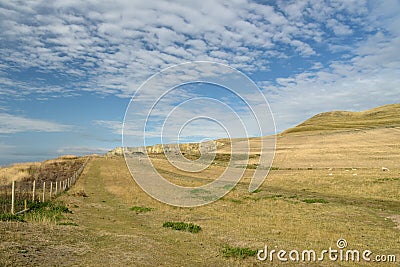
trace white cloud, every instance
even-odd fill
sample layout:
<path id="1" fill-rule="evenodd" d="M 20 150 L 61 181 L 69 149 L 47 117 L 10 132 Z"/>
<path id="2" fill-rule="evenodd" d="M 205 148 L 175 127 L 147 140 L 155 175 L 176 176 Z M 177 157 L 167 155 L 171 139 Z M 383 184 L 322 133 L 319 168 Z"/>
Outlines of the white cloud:
<path id="1" fill-rule="evenodd" d="M 64 75 L 75 81 L 62 86 L 67 89 L 77 88 L 122 96 L 130 95 L 139 84 L 156 71 L 172 64 L 197 60 L 212 60 L 223 63 L 228 63 L 243 70 L 252 71 L 260 69 L 268 69 L 271 55 L 278 56 L 297 55 L 308 57 L 317 54 L 312 42 L 322 42 L 324 34 L 323 26 L 325 18 L 332 19 L 339 10 L 358 15 L 361 8 L 354 10 L 354 4 L 330 2 L 322 4 L 314 1 L 295 1 L 291 3 L 279 0 L 277 6 L 263 5 L 245 0 L 231 1 L 225 3 L 207 0 L 202 2 L 194 1 L 177 2 L 161 1 L 117 1 L 100 3 L 96 1 L 65 1 L 59 0 L 48 2 L 10 2 L 1 6 L 2 21 L 0 36 L 8 42 L 1 44 L 0 56 L 7 65 L 21 69 L 36 68 L 54 75 Z M 12 93 L 21 94 L 21 89 L 30 93 L 44 87 L 34 81 L 30 81 L 32 88 L 22 85 L 13 86 Z M 348 26 L 336 22 L 335 27 L 337 33 L 345 33 Z M 40 92 L 63 92 L 56 88 L 47 87 Z M 86 77 L 84 81 L 77 85 L 77 77 Z"/>
<path id="2" fill-rule="evenodd" d="M 276 82 L 266 81 L 259 83 L 271 104 L 278 130 L 280 131 L 293 126 L 313 115 L 320 112 L 335 110 L 362 110 L 389 103 L 400 103 L 400 68 L 400 53 L 397 48 L 400 44 L 399 38 L 392 39 L 377 33 L 378 36 L 373 36 L 354 49 L 357 54 L 349 61 L 333 61 L 325 68 L 320 64 L 316 64 L 308 71 L 285 78 L 278 78 Z"/>
<path id="3" fill-rule="evenodd" d="M 44 120 L 27 118 L 19 116 L 9 114 L 5 113 L 0 113 L 0 134 L 5 134 L 23 132 L 61 132 L 68 131 L 72 130 L 72 126 L 68 125 L 59 124 L 57 123 Z"/>
<path id="4" fill-rule="evenodd" d="M 94 123 L 93 124 L 97 125 L 110 129 L 112 133 L 120 135 L 122 134 L 122 126 L 123 126 L 121 121 L 114 121 L 100 120 L 96 120 L 92 122 Z"/>
<path id="5" fill-rule="evenodd" d="M 323 1 L 315 0 L 293 1 L 275 1 L 273 5 L 265 5 L 245 0 L 223 2 L 207 0 L 203 1 L 115 1 L 111 2 L 58 0 L 48 2 L 22 1 L 9 2 L 0 4 L 0 38 L 8 41 L 0 44 L 1 69 L 0 74 L 1 95 L 28 95 L 34 92 L 71 94 L 76 90 L 84 90 L 116 95 L 122 97 L 130 97 L 140 84 L 153 74 L 168 66 L 188 61 L 207 60 L 225 63 L 247 72 L 269 70 L 274 59 L 284 58 L 304 62 L 302 70 L 279 77 L 274 81 L 260 82 L 276 113 L 278 128 L 282 130 L 317 112 L 333 109 L 361 109 L 398 100 L 399 68 L 399 29 L 400 9 L 398 1 Z M 55 87 L 41 80 L 22 81 L 12 76 L 8 71 L 21 72 L 28 69 L 41 71 L 49 75 L 49 79 L 58 78 L 66 83 Z M 96 121 L 95 123 L 106 127 L 119 134 L 121 130 L 121 123 L 116 121 Z M 160 88 L 154 87 L 145 92 L 145 99 L 153 100 Z M 170 109 L 176 98 L 165 104 L 161 111 Z M 1 128 L 15 131 L 13 127 L 3 123 Z M 25 129 L 22 125 L 17 123 L 16 129 Z M 166 85 L 174 81 L 163 80 Z M 192 76 L 197 73 L 185 73 Z"/>
<path id="6" fill-rule="evenodd" d="M 350 28 L 350 27 L 341 23 L 335 19 L 328 19 L 326 25 L 333 30 L 336 35 L 347 35 L 353 33 L 353 32 Z"/>
<path id="7" fill-rule="evenodd" d="M 111 150 L 109 149 L 111 148 L 105 148 L 91 147 L 73 146 L 71 147 L 65 147 L 58 149 L 57 149 L 56 153 L 64 155 L 68 154 L 79 155 L 99 154 L 103 154 Z"/>

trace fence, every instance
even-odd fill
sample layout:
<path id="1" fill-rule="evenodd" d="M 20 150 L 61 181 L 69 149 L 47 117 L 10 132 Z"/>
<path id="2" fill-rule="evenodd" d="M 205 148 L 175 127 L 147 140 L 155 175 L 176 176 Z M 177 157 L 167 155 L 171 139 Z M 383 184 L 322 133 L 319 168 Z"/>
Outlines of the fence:
<path id="1" fill-rule="evenodd" d="M 28 202 L 41 201 L 43 202 L 54 198 L 75 184 L 80 175 L 83 171 L 89 160 L 89 156 L 81 167 L 70 177 L 62 180 L 36 182 L 38 181 L 34 180 L 32 182 L 22 181 L 13 181 L 11 185 L 4 186 L 0 186 L 0 213 L 6 213 L 17 214 L 22 213 L 28 210 Z"/>

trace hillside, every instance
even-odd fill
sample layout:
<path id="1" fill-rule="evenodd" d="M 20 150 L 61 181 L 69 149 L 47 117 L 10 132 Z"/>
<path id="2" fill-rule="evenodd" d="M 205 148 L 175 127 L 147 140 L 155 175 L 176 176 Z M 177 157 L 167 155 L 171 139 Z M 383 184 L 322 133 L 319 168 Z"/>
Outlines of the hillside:
<path id="1" fill-rule="evenodd" d="M 359 112 L 341 111 L 326 112 L 318 114 L 298 125 L 292 128 L 285 130 L 282 134 L 316 132 L 334 131 L 343 130 L 369 129 L 378 128 L 388 128 L 400 126 L 400 104 L 390 104 L 364 111 Z"/>
<path id="2" fill-rule="evenodd" d="M 345 239 L 351 249 L 370 250 L 379 255 L 399 255 L 400 239 L 400 200 L 399 195 L 400 127 L 395 127 L 399 105 L 390 105 L 358 113 L 334 112 L 318 115 L 306 122 L 325 121 L 339 114 L 346 117 L 337 131 L 303 131 L 310 134 L 288 134 L 278 135 L 273 168 L 259 189 L 251 193 L 248 190 L 262 147 L 262 138 L 250 138 L 251 151 L 249 164 L 242 163 L 234 168 L 246 168 L 242 179 L 232 191 L 214 203 L 194 208 L 177 208 L 158 201 L 147 195 L 133 179 L 121 154 L 121 149 L 102 157 L 92 157 L 76 184 L 57 198 L 57 202 L 63 202 L 72 213 L 63 215 L 68 223 L 41 221 L 36 218 L 25 223 L 0 222 L 0 266 L 247 266 L 262 266 L 267 263 L 273 266 L 280 266 L 279 262 L 261 262 L 253 255 L 243 256 L 238 252 L 262 249 L 267 245 L 276 250 L 311 249 L 319 252 L 329 247 L 336 248 L 339 238 Z M 181 186 L 199 186 L 210 182 L 226 170 L 231 152 L 229 142 L 244 142 L 248 139 L 220 139 L 217 155 L 209 167 L 199 172 L 185 172 L 171 164 L 164 156 L 158 153 L 159 146 L 146 147 L 155 169 L 166 179 Z M 198 225 L 202 230 L 197 234 L 164 227 L 165 222 L 183 222 Z M 61 163 L 67 159 L 58 159 L 41 164 L 47 174 L 56 169 L 62 174 L 66 168 Z M 185 153 L 197 151 L 198 146 L 188 144 L 180 147 Z M 319 266 L 335 266 L 327 258 Z M 357 266 L 358 262 L 343 262 L 340 266 Z M 299 262 L 288 261 L 284 266 L 299 266 Z M 374 129 L 356 131 L 346 130 L 366 127 Z M 350 120 L 364 126 L 350 127 Z M 368 124 L 368 115 L 374 118 Z M 398 263 L 388 262 L 387 267 Z M 141 153 L 133 148 L 132 153 Z M 199 191 L 193 190 L 195 196 Z"/>

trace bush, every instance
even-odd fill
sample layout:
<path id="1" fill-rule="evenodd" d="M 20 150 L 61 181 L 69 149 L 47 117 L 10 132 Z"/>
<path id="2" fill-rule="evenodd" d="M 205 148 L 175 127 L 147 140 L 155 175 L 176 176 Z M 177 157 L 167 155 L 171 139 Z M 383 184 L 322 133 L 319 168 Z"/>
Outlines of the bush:
<path id="1" fill-rule="evenodd" d="M 187 231 L 193 233 L 199 233 L 197 232 L 201 231 L 201 227 L 192 223 L 178 222 L 164 222 L 163 225 L 163 227 L 170 228 L 181 231 Z"/>
<path id="2" fill-rule="evenodd" d="M 232 247 L 228 245 L 226 245 L 222 251 L 223 256 L 227 258 L 232 257 L 243 259 L 250 256 L 254 256 L 257 254 L 257 250 L 253 250 L 249 248 L 236 247 Z"/>

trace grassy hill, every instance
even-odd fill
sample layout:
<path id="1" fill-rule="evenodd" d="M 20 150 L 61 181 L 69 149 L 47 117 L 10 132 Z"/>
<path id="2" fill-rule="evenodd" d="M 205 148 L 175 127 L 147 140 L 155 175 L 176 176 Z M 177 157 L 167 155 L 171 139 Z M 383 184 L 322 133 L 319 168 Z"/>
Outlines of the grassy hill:
<path id="1" fill-rule="evenodd" d="M 400 104 L 390 104 L 364 111 L 358 112 L 340 111 L 336 111 L 321 113 L 316 115 L 293 128 L 284 131 L 282 134 L 312 132 L 346 130 L 382 128 L 400 127 Z"/>
<path id="2" fill-rule="evenodd" d="M 0 222 L 0 266 L 218 266 L 282 266 L 274 253 L 274 261 L 259 262 L 254 253 L 268 245 L 268 249 L 282 250 L 315 250 L 318 254 L 329 247 L 336 249 L 339 238 L 345 238 L 351 250 L 372 250 L 371 262 L 331 261 L 326 254 L 323 262 L 296 262 L 289 260 L 284 266 L 314 265 L 323 266 L 374 266 L 374 255 L 397 255 L 397 262 L 386 262 L 386 266 L 398 266 L 400 241 L 400 166 L 400 148 L 399 105 L 389 105 L 362 112 L 331 112 L 318 115 L 295 128 L 300 133 L 278 135 L 273 168 L 259 189 L 250 193 L 248 189 L 255 168 L 246 168 L 242 179 L 232 191 L 214 203 L 194 208 L 177 208 L 158 201 L 146 194 L 132 178 L 123 157 L 115 155 L 92 157 L 75 185 L 58 197 L 72 213 L 64 215 L 70 224 L 57 224 L 47 221 L 29 221 L 25 223 Z M 243 142 L 247 139 L 220 139 L 225 145 L 219 148 L 217 156 L 209 167 L 200 172 L 185 172 L 175 167 L 162 155 L 155 153 L 149 155 L 153 165 L 165 179 L 182 186 L 199 186 L 209 182 L 225 171 L 230 157 L 229 141 Z M 164 227 L 169 222 L 192 223 L 201 227 L 201 231 L 194 233 Z M 250 138 L 252 151 L 248 166 L 256 167 L 261 148 L 261 138 Z M 62 172 L 62 167 L 59 163 L 56 167 Z M 372 128 L 368 130 L 355 131 L 362 128 Z M 312 131 L 312 126 L 321 128 Z"/>

